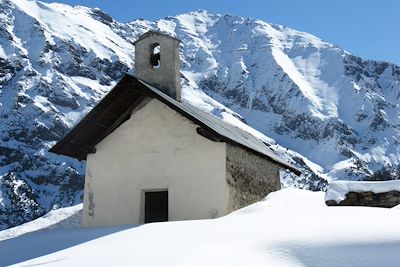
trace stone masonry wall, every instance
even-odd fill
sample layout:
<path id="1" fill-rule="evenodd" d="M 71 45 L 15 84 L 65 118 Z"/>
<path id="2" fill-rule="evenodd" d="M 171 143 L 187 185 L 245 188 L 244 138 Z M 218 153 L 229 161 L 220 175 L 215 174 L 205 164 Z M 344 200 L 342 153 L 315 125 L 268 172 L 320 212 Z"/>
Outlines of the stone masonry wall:
<path id="1" fill-rule="evenodd" d="M 135 76 L 152 85 L 157 87 L 160 90 L 171 97 L 179 101 L 181 100 L 181 96 L 179 58 L 179 51 L 180 41 L 176 39 L 155 32 L 151 32 L 145 35 L 148 37 L 138 40 L 135 44 Z M 154 68 L 150 63 L 150 59 L 153 52 L 154 45 L 158 44 L 160 49 L 160 65 L 158 68 Z"/>
<path id="2" fill-rule="evenodd" d="M 228 202 L 228 213 L 261 200 L 269 194 L 269 193 L 280 189 L 279 165 L 264 158 L 254 154 L 242 148 L 228 144 L 227 145 L 226 150 L 227 148 L 226 169 L 227 167 L 226 177 L 229 197 Z"/>
<path id="3" fill-rule="evenodd" d="M 346 198 L 342 201 L 338 203 L 334 200 L 329 200 L 325 202 L 329 206 L 363 206 L 378 207 L 391 208 L 395 206 L 400 204 L 400 192 L 394 190 L 387 192 L 379 193 L 375 193 L 370 191 L 366 192 L 350 192 L 346 194 Z"/>

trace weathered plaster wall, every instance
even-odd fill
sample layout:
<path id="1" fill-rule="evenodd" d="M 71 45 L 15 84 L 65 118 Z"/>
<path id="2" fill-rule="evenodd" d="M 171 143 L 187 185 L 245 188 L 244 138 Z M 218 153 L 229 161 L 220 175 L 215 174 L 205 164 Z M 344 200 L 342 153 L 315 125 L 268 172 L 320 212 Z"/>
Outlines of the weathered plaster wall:
<path id="1" fill-rule="evenodd" d="M 342 201 L 338 203 L 334 200 L 327 200 L 326 203 L 329 206 L 363 206 L 378 207 L 391 208 L 395 206 L 400 204 L 400 191 L 393 190 L 391 191 L 379 193 L 375 193 L 370 191 L 364 192 L 350 192 L 346 194 L 346 198 Z"/>
<path id="2" fill-rule="evenodd" d="M 249 152 L 245 149 L 227 144 L 226 150 L 227 152 L 226 169 L 227 167 L 226 178 L 229 193 L 228 206 L 228 212 L 236 210 L 261 200 L 271 192 L 280 189 L 279 165 L 259 156 Z"/>
<path id="3" fill-rule="evenodd" d="M 169 220 L 177 220 L 211 218 L 225 215 L 227 211 L 227 192 L 226 183 L 224 179 L 226 171 L 225 155 L 226 143 L 213 142 L 197 134 L 196 130 L 197 126 L 159 101 L 154 99 L 134 113 L 132 117 L 96 146 L 97 152 L 88 156 L 85 184 L 83 226 L 116 225 L 142 223 L 144 210 L 143 195 L 143 190 L 168 189 L 169 195 Z"/>

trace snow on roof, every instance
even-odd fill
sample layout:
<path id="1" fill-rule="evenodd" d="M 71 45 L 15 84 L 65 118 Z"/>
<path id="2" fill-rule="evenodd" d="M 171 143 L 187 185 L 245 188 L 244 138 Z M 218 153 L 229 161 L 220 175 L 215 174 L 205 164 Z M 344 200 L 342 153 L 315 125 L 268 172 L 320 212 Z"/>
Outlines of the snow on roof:
<path id="1" fill-rule="evenodd" d="M 327 191 L 325 197 L 325 201 L 332 200 L 336 201 L 338 203 L 342 201 L 346 198 L 346 194 L 350 192 L 367 192 L 380 193 L 392 191 L 400 191 L 400 180 L 394 180 L 390 181 L 336 181 L 329 183 Z"/>
<path id="2" fill-rule="evenodd" d="M 144 96 L 158 99 L 165 104 L 198 125 L 205 132 L 198 132 L 204 136 L 212 134 L 206 138 L 217 137 L 218 141 L 228 142 L 246 148 L 283 166 L 298 175 L 302 174 L 297 168 L 282 159 L 278 156 L 260 139 L 254 135 L 211 114 L 203 111 L 188 103 L 176 101 L 156 88 L 144 82 L 137 78 L 127 74 L 71 131 L 50 150 L 50 152 L 69 156 L 77 158 L 81 160 L 86 158 L 87 154 L 95 152 L 95 146 L 104 138 L 130 117 L 133 108 L 144 100 Z M 112 116 L 108 116 L 107 113 L 112 113 Z"/>

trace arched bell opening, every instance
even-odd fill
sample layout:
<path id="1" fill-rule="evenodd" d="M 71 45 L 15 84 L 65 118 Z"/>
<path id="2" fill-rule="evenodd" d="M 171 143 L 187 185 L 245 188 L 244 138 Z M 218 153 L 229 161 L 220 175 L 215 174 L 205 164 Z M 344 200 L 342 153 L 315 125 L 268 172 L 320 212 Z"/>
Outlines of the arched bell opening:
<path id="1" fill-rule="evenodd" d="M 151 49 L 150 64 L 152 65 L 153 69 L 157 69 L 161 67 L 160 52 L 160 44 L 158 43 L 154 43 L 153 45 L 152 43 Z"/>

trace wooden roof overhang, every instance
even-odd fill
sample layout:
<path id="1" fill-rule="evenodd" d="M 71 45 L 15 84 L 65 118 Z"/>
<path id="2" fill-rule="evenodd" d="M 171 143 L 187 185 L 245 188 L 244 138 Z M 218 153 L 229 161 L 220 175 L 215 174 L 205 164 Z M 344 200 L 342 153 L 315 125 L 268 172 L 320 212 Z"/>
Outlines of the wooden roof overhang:
<path id="1" fill-rule="evenodd" d="M 95 146 L 124 122 L 130 118 L 133 109 L 146 97 L 140 89 L 143 85 L 135 79 L 131 79 L 131 76 L 127 75 L 86 115 L 62 140 L 50 149 L 51 152 L 68 156 L 81 160 L 85 160 L 88 154 L 96 151 Z"/>
<path id="2" fill-rule="evenodd" d="M 214 116 L 199 110 L 187 104 L 185 105 L 172 99 L 164 94 L 160 91 L 132 76 L 127 74 L 69 133 L 54 146 L 49 151 L 57 154 L 69 156 L 81 160 L 85 160 L 88 154 L 96 152 L 96 145 L 123 123 L 130 118 L 132 113 L 137 106 L 147 98 L 156 98 L 194 123 L 198 125 L 197 133 L 213 141 L 230 143 L 248 150 L 262 157 L 266 157 L 284 167 L 290 170 L 297 175 L 301 174 L 300 170 L 290 164 L 283 161 L 276 156 L 263 144 L 262 147 L 263 152 L 235 138 L 227 137 L 226 132 L 221 134 L 221 129 L 228 130 L 228 132 L 239 132 L 246 133 L 236 127 L 231 126 Z M 210 124 L 214 124 L 221 127 L 216 129 Z M 211 121 L 204 120 L 207 116 Z M 248 135 L 245 139 L 249 139 Z"/>

